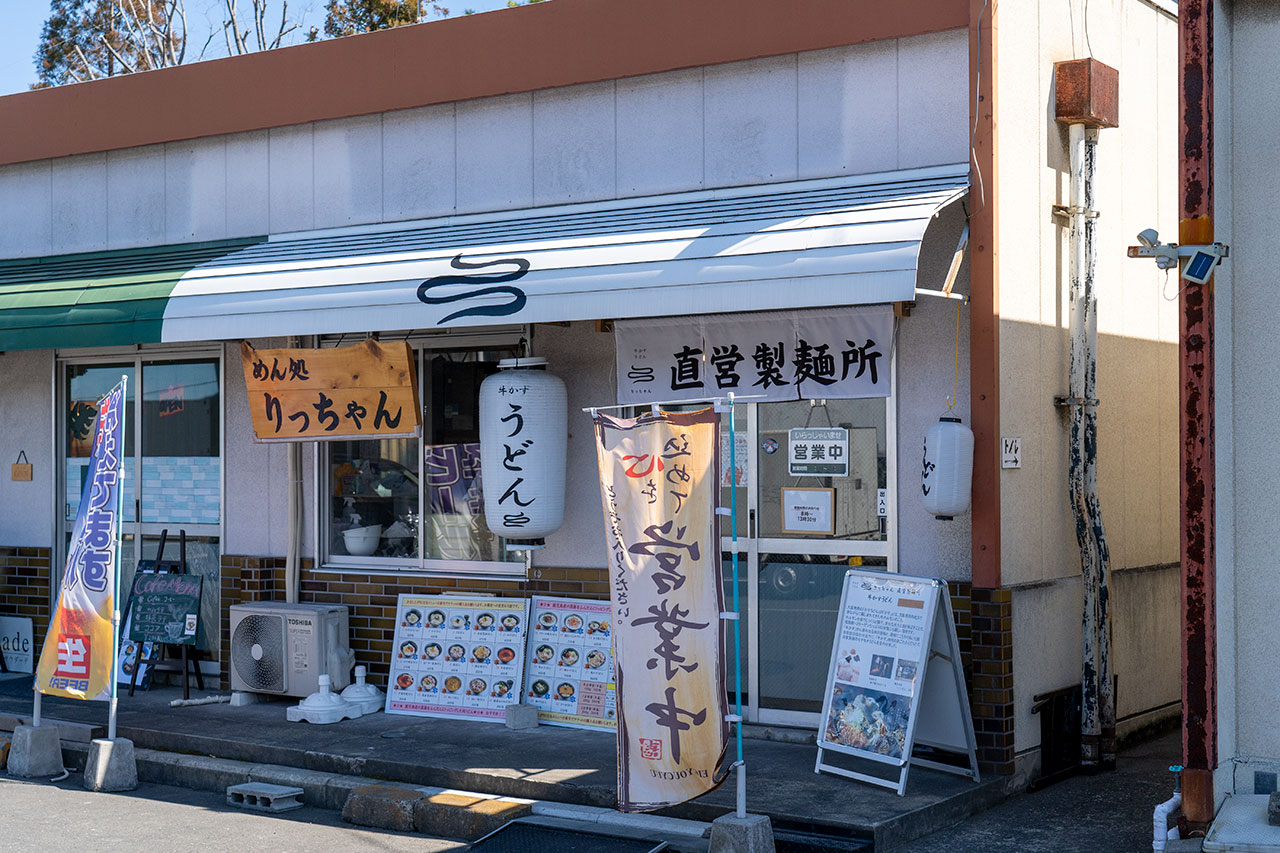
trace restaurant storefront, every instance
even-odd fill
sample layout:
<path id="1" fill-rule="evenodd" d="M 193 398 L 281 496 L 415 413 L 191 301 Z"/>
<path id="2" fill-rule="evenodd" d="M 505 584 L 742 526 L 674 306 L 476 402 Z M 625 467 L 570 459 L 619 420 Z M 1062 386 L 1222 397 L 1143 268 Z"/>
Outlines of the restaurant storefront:
<path id="1" fill-rule="evenodd" d="M 9 340 L 34 344 L 74 334 L 46 321 L 56 311 L 75 333 L 116 346 L 56 348 L 60 527 L 54 565 L 62 563 L 75 514 L 96 395 L 126 374 L 132 383 L 124 520 L 124 589 L 139 558 L 152 558 L 161 530 L 186 530 L 190 568 L 206 579 L 201 646 L 226 676 L 226 614 L 232 604 L 280 595 L 285 585 L 277 554 L 240 554 L 236 541 L 283 539 L 287 500 L 262 493 L 255 459 L 264 449 L 244 424 L 245 388 L 232 358 L 239 340 L 182 339 L 233 328 L 278 335 L 247 339 L 260 348 L 286 334 L 315 348 L 348 345 L 371 335 L 411 345 L 422 408 L 421 436 L 308 442 L 301 534 L 309 540 L 300 583 L 303 599 L 349 605 L 353 647 L 377 684 L 386 683 L 395 595 L 403 591 L 559 592 L 598 597 L 606 593 L 601 560 L 590 559 L 602 546 L 583 407 L 694 408 L 736 392 L 737 473 L 728 478 L 728 424 L 722 440 L 722 503 L 737 489 L 741 597 L 747 617 L 743 683 L 748 719 L 773 724 L 815 724 L 843 570 L 853 564 L 898 569 L 899 496 L 915 475 L 897 462 L 919 439 L 898 432 L 899 325 L 923 322 L 894 316 L 890 298 L 915 301 L 921 253 L 937 271 L 956 244 L 965 179 L 958 169 L 941 169 L 854 181 L 655 199 L 600 215 L 596 208 L 511 213 L 477 223 L 468 242 L 454 225 L 401 231 L 257 242 L 231 250 L 153 284 L 158 342 L 122 340 L 144 337 L 133 305 L 104 299 L 91 315 L 81 307 L 35 306 L 32 324 L 10 313 Z M 513 551 L 484 523 L 478 388 L 503 358 L 543 355 L 570 384 L 569 520 L 544 551 Z M 83 260 L 104 276 L 82 287 L 81 295 L 111 294 L 116 282 L 185 255 L 185 246 Z M 839 437 L 837 466 L 803 465 L 804 436 L 823 429 Z M 792 521 L 794 493 L 826 495 L 820 519 L 805 526 Z M 45 292 L 59 292 L 44 262 L 10 270 L 10 282 L 39 277 Z M 600 298 L 610 279 L 654 281 Z M 627 361 L 637 339 L 650 350 L 645 366 Z M 935 300 L 951 310 L 920 309 L 953 322 L 958 301 Z M 719 348 L 712 326 L 745 341 Z M 645 318 L 688 302 L 690 315 Z M 815 276 L 814 245 L 832 243 Z M 925 369 L 917 351 L 904 358 L 912 374 Z M 733 544 L 726 518 L 721 543 L 727 561 Z M 370 291 L 381 292 L 385 308 L 369 310 Z M 730 300 L 703 292 L 733 284 Z M 422 315 L 416 328 L 384 328 L 410 319 Z M 80 259 L 61 259 L 70 281 Z M 771 309 L 753 312 L 709 311 L 739 306 Z M 833 298 L 868 303 L 832 309 Z M 516 222 L 529 239 L 510 242 Z M 439 268 L 462 270 L 461 275 L 430 275 Z"/>
<path id="2" fill-rule="evenodd" d="M 1039 448 L 1020 480 L 1004 480 L 994 460 L 1003 381 L 1050 400 L 1056 325 L 1006 328 L 990 302 L 973 307 L 970 266 L 993 255 L 966 237 L 998 199 L 990 170 L 974 185 L 968 16 L 958 4 L 934 2 L 921 20 L 854 21 L 800 8 L 763 44 L 729 28 L 688 41 L 655 40 L 651 56 L 562 50 L 565 28 L 538 29 L 540 20 L 577 21 L 577 4 L 486 15 L 13 97 L 12 111 L 73 96 L 128 117 L 141 86 L 171 87 L 149 102 L 171 105 L 168 120 L 126 122 L 100 137 L 48 132 L 41 147 L 0 148 L 0 332 L 0 438 L 36 462 L 31 482 L 1 482 L 0 573 L 9 580 L 6 603 L 44 632 L 73 521 L 92 422 L 84 405 L 129 376 L 123 567 L 152 556 L 161 530 L 186 530 L 189 565 L 205 579 L 200 632 L 205 668 L 230 688 L 231 607 L 285 598 L 295 581 L 300 601 L 346 606 L 354 658 L 380 687 L 389 681 L 399 595 L 609 598 L 608 556 L 590 411 L 694 410 L 733 393 L 736 470 L 730 470 L 728 429 L 722 429 L 720 503 L 737 497 L 737 529 L 720 519 L 722 559 L 740 558 L 745 719 L 812 730 L 818 721 L 844 571 L 859 566 L 949 580 L 966 668 L 985 680 L 974 708 L 983 767 L 1013 773 L 1016 752 L 1039 744 L 1029 702 L 1015 701 L 1015 665 L 1026 690 L 1058 688 L 1078 677 L 1078 614 L 1071 590 L 1070 522 L 1045 495 L 1059 494 L 1057 422 L 1027 422 L 1024 447 Z M 370 339 L 409 346 L 421 409 L 418 435 L 301 442 L 296 449 L 256 440 L 240 347 L 323 350 Z M 564 522 L 540 550 L 514 550 L 484 521 L 478 388 L 505 358 L 542 358 L 568 391 Z M 919 500 L 921 441 L 940 416 L 982 422 L 973 514 L 938 521 Z M 511 43 L 511 68 L 544 69 L 528 79 L 445 74 L 425 88 L 389 71 L 357 97 L 335 82 L 293 100 L 294 71 L 337 82 L 339 68 L 380 68 L 456 44 L 484 44 Z M 1013 590 L 999 578 L 1002 558 L 1027 581 L 1016 625 L 1054 640 L 1015 664 Z M 281 94 L 274 109 L 212 95 L 197 108 L 189 92 L 234 92 L 243 74 Z M 609 44 L 631 11 L 622 3 L 584 44 Z M 1163 567 L 1162 543 L 1123 552 L 1130 567 Z M 1131 711 L 1142 714 L 1166 700 L 1144 686 Z M 549 42 L 569 58 L 565 68 L 542 66 Z M 1143 461 L 1132 481 L 1154 481 L 1160 466 Z M 1052 547 L 1021 540 L 1053 527 Z M 255 62 L 277 63 L 280 75 L 246 70 Z M 1005 486 L 1036 490 L 1000 504 Z M 1027 264 L 1028 288 L 1043 277 Z M 1010 332 L 1003 356 L 996 327 Z"/>

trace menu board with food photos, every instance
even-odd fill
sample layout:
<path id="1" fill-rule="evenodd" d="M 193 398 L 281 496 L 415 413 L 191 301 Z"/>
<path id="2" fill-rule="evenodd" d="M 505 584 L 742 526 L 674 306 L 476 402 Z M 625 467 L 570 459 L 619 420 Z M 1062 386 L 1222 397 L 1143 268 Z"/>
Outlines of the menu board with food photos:
<path id="1" fill-rule="evenodd" d="M 540 723 L 572 727 L 615 730 L 616 716 L 610 601 L 602 601 L 534 596 L 532 600 L 526 683 L 524 701 L 538 708 Z"/>
<path id="2" fill-rule="evenodd" d="M 401 595 L 399 599 L 385 707 L 386 713 L 395 713 L 504 722 L 506 705 L 519 703 L 528 629 L 528 601 L 514 598 L 467 598 L 443 596 Z"/>

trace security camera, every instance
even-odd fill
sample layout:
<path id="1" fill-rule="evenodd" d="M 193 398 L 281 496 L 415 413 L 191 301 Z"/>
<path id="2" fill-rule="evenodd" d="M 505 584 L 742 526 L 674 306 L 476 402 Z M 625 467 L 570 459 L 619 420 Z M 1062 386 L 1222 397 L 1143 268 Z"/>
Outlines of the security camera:
<path id="1" fill-rule="evenodd" d="M 1160 245 L 1158 233 L 1156 229 L 1146 229 L 1137 234 L 1137 240 L 1144 246 L 1148 248 L 1155 248 Z"/>

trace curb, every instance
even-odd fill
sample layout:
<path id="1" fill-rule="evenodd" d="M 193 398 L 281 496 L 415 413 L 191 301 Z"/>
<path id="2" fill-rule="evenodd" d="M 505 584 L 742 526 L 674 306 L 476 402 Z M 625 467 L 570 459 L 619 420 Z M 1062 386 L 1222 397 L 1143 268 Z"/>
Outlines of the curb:
<path id="1" fill-rule="evenodd" d="M 371 786 L 418 792 L 424 797 L 448 796 L 528 805 L 531 815 L 593 825 L 601 829 L 617 828 L 653 835 L 691 839 L 709 838 L 711 823 L 655 815 L 622 813 L 607 808 L 519 798 L 428 786 L 416 786 L 352 775 L 328 773 L 271 764 L 261 764 L 201 755 L 182 754 L 139 748 L 135 753 L 139 781 L 223 794 L 228 786 L 252 782 L 258 782 L 301 788 L 303 804 L 341 813 L 352 792 Z M 63 741 L 64 765 L 83 769 L 88 757 L 88 744 Z"/>

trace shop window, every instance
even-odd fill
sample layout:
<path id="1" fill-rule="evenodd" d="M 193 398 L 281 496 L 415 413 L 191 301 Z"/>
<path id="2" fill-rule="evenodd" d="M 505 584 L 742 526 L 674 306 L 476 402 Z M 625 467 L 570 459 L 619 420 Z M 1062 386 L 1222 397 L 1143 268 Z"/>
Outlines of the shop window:
<path id="1" fill-rule="evenodd" d="M 479 436 L 479 387 L 484 378 L 497 369 L 497 361 L 514 353 L 505 350 L 483 351 L 448 351 L 426 350 L 421 353 L 420 372 L 423 426 L 421 439 L 391 439 L 329 442 L 327 472 L 328 516 L 326 520 L 329 564 L 414 568 L 441 574 L 468 573 L 496 574 L 523 573 L 522 555 L 507 551 L 505 540 L 488 529 L 484 518 Z"/>

